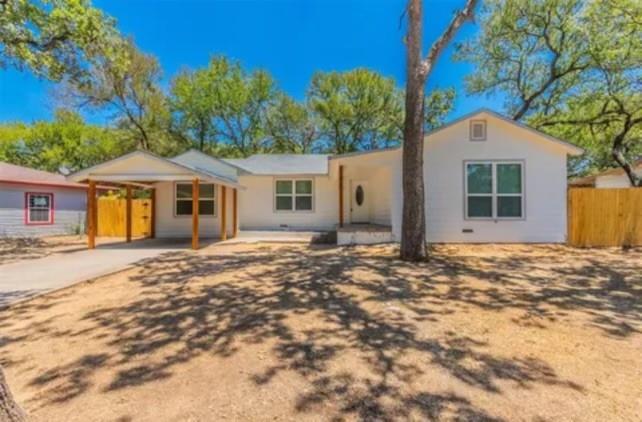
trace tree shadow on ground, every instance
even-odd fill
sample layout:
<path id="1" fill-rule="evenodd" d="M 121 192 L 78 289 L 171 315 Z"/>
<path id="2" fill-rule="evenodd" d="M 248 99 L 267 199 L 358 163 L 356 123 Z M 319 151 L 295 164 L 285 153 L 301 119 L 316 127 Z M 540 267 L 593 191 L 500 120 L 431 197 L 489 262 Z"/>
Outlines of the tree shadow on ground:
<path id="1" fill-rule="evenodd" d="M 54 253 L 65 253 L 74 252 L 86 248 L 86 241 L 82 236 L 64 235 L 39 238 L 28 238 L 0 237 L 0 265 L 8 264 L 25 260 L 32 260 L 46 257 Z"/>
<path id="2" fill-rule="evenodd" d="M 19 260 L 36 259 L 48 255 L 51 245 L 43 240 L 36 238 L 0 238 L 0 265 L 10 263 Z"/>
<path id="3" fill-rule="evenodd" d="M 72 364 L 50 369 L 30 382 L 46 391 L 49 402 L 65 402 L 87 391 L 92 371 L 107 365 L 115 376 L 104 391 L 114 391 L 170 377 L 174 366 L 204 354 L 231 356 L 247 345 L 269 342 L 276 364 L 261 368 L 249 375 L 256 386 L 268 386 L 279 373 L 292 370 L 308 381 L 310 388 L 300 394 L 293 406 L 300 413 L 312 412 L 320 406 L 334 406 L 334 418 L 355 417 L 364 420 L 384 420 L 409 417 L 411 413 L 428 419 L 499 420 L 461 396 L 407 388 L 426 374 L 427 366 L 435 366 L 469 387 L 491 394 L 500 394 L 505 383 L 524 389 L 538 385 L 553 386 L 582 393 L 583 386 L 559 377 L 547 362 L 535 358 L 494 354 L 485 342 L 452 332 L 439 334 L 420 329 L 420 325 L 464 309 L 478 308 L 489 311 L 518 310 L 525 316 L 514 323 L 527 324 L 529 319 L 560 320 L 568 312 L 580 312 L 606 335 L 623 337 L 639 332 L 642 321 L 642 292 L 638 264 L 621 260 L 616 269 L 588 260 L 571 267 L 553 264 L 545 274 L 540 257 L 473 257 L 435 253 L 429 262 L 417 264 L 402 263 L 389 254 L 372 254 L 359 249 L 314 246 L 307 247 L 262 247 L 240 254 L 219 254 L 214 247 L 208 254 L 173 253 L 145 262 L 129 282 L 140 292 L 128 303 L 91 310 L 79 318 L 92 328 L 54 333 L 72 338 L 90 335 L 95 328 L 106 347 L 104 354 L 86 356 Z M 339 373 L 331 369 L 332 362 L 348 357 L 359 363 L 359 370 Z M 208 283 L 206 277 L 216 274 L 217 282 Z M 407 312 L 400 312 L 394 306 L 401 303 Z M 421 359 L 406 359 L 411 355 Z"/>

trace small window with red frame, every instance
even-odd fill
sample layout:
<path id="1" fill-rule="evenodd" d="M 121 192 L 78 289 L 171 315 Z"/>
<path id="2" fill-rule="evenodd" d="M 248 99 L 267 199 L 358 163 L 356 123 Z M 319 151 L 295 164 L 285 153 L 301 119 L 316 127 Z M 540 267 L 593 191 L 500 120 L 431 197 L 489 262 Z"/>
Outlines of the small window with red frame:
<path id="1" fill-rule="evenodd" d="M 26 224 L 53 224 L 53 194 L 49 193 L 27 193 L 27 197 Z"/>

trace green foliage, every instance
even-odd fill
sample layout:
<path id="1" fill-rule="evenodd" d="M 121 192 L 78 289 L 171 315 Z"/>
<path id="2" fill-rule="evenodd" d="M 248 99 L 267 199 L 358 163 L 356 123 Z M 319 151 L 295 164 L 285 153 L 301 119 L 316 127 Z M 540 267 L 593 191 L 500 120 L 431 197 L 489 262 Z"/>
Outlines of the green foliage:
<path id="1" fill-rule="evenodd" d="M 536 0 L 532 1 L 510 0 L 490 0 L 484 3 L 480 18 L 481 30 L 476 37 L 459 46 L 457 58 L 473 62 L 477 65 L 475 70 L 467 79 L 467 91 L 476 94 L 483 93 L 491 95 L 501 92 L 506 94 L 505 108 L 518 121 L 526 115 L 560 103 L 569 89 L 577 84 L 582 71 L 588 67 L 590 61 L 587 55 L 585 37 L 581 30 L 583 0 Z"/>
<path id="2" fill-rule="evenodd" d="M 53 172 L 64 171 L 76 171 L 118 156 L 133 149 L 134 145 L 123 139 L 123 133 L 98 126 L 86 124 L 77 113 L 62 109 L 55 112 L 55 120 L 50 122 L 42 121 L 36 122 L 30 126 L 22 124 L 10 124 L 0 126 L 0 161 L 5 161 L 29 167 Z"/>
<path id="3" fill-rule="evenodd" d="M 173 79 L 171 87 L 170 104 L 173 115 L 173 130 L 189 142 L 196 144 L 199 150 L 203 151 L 207 149 L 211 151 L 216 149 L 216 134 L 214 117 L 215 105 L 215 100 L 212 94 L 210 75 L 206 70 L 183 71 Z"/>
<path id="4" fill-rule="evenodd" d="M 642 2 L 634 0 L 489 0 L 483 10 L 479 35 L 458 48 L 458 58 L 476 63 L 477 68 L 467 81 L 467 88 L 470 93 L 505 94 L 507 111 L 515 118 L 584 147 L 587 151 L 586 157 L 574 163 L 572 171 L 576 173 L 588 172 L 617 164 L 626 169 L 628 163 L 640 156 L 640 134 L 642 123 L 642 39 L 640 32 L 642 21 Z"/>
<path id="5" fill-rule="evenodd" d="M 139 51 L 131 40 L 122 42 L 119 52 L 114 56 L 102 55 L 93 62 L 91 73 L 85 78 L 66 85 L 65 94 L 77 107 L 98 109 L 110 114 L 116 126 L 126 134 L 128 140 L 136 143 L 139 148 L 162 154 L 170 154 L 184 149 L 179 140 L 173 138 L 170 129 L 170 111 L 168 101 L 160 87 L 161 71 L 160 65 L 154 56 L 145 54 Z"/>
<path id="6" fill-rule="evenodd" d="M 5 0 L 0 3 L 0 67 L 10 65 L 22 69 L 28 69 L 40 76 L 55 80 L 59 80 L 66 76 L 75 77 L 85 69 L 87 61 L 96 55 L 100 46 L 102 51 L 111 50 L 114 42 L 118 37 L 114 20 L 105 15 L 98 9 L 91 6 L 91 2 L 86 0 Z"/>
<path id="7" fill-rule="evenodd" d="M 23 123 L 0 125 L 0 161 L 14 163 L 18 163 L 21 161 L 22 151 L 22 142 L 26 137 L 29 132 L 29 127 Z"/>
<path id="8" fill-rule="evenodd" d="M 342 73 L 337 72 L 317 73 L 313 76 L 308 93 L 308 105 L 318 119 L 320 132 L 328 144 L 328 149 L 336 153 L 344 153 L 364 149 L 374 149 L 396 145 L 401 138 L 401 129 L 403 125 L 403 99 L 393 80 L 366 69 L 358 69 Z"/>
<path id="9" fill-rule="evenodd" d="M 183 71 L 172 80 L 170 101 L 172 113 L 172 128 L 176 135 L 202 150 L 221 155 L 245 156 L 260 152 L 286 152 L 301 153 L 315 151 L 339 153 L 363 149 L 373 149 L 399 144 L 403 119 L 403 92 L 396 87 L 394 81 L 369 70 L 361 69 L 343 73 L 318 73 L 313 77 L 306 102 L 300 103 L 278 91 L 271 77 L 264 71 L 246 72 L 239 63 L 222 57 L 214 57 L 206 68 Z M 444 116 L 451 110 L 454 97 L 454 90 L 434 91 L 427 99 L 426 126 L 431 129 L 440 124 Z"/>
<path id="10" fill-rule="evenodd" d="M 244 70 L 238 62 L 229 60 L 224 57 L 214 57 L 206 68 L 193 71 L 185 71 L 173 81 L 171 101 L 174 113 L 178 121 L 177 127 L 183 131 L 184 136 L 203 148 L 208 143 L 210 150 L 218 150 L 227 155 L 246 156 L 265 150 L 266 125 L 267 111 L 276 94 L 275 82 L 267 72 L 260 70 L 249 73 Z"/>
<path id="11" fill-rule="evenodd" d="M 456 94 L 454 87 L 442 90 L 433 90 L 426 98 L 424 108 L 425 106 L 425 126 L 425 130 L 430 131 L 434 130 L 444 124 L 445 116 L 452 111 Z"/>
<path id="12" fill-rule="evenodd" d="M 297 102 L 285 94 L 280 94 L 275 102 L 269 109 L 267 121 L 267 131 L 271 139 L 271 150 L 275 152 L 288 153 L 309 153 L 319 151 L 321 147 L 318 135 L 318 130 L 311 112 L 306 106 Z"/>
<path id="13" fill-rule="evenodd" d="M 365 69 L 357 69 L 352 71 L 344 72 L 317 73 L 313 77 L 308 94 L 307 104 L 316 121 L 321 138 L 327 150 L 333 153 L 341 153 L 390 147 L 399 145 L 402 138 L 404 115 L 404 91 L 398 88 L 392 78 L 387 78 L 373 71 Z M 452 109 L 455 96 L 455 92 L 453 88 L 444 90 L 434 90 L 425 99 L 425 130 L 432 130 L 443 124 L 443 119 Z"/>

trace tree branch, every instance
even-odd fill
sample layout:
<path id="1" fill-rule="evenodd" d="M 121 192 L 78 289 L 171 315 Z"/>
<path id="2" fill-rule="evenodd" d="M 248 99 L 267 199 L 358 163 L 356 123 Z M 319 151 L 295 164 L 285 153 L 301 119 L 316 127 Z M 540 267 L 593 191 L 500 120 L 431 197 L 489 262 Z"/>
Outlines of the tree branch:
<path id="1" fill-rule="evenodd" d="M 432 70 L 439 56 L 444 48 L 452 39 L 460 27 L 467 21 L 473 19 L 474 15 L 474 10 L 478 0 L 467 0 L 466 4 L 463 9 L 456 12 L 448 27 L 436 41 L 432 45 L 425 59 L 421 63 L 420 69 L 422 77 L 426 79 Z"/>

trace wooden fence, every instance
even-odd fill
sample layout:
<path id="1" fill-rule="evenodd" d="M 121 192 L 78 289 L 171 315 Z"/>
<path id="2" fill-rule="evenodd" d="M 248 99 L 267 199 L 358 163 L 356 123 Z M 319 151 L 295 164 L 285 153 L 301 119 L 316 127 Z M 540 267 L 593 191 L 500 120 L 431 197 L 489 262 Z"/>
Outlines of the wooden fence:
<path id="1" fill-rule="evenodd" d="M 109 237 L 126 237 L 126 199 L 99 198 L 97 206 L 98 210 L 98 220 L 97 235 Z M 134 199 L 132 202 L 132 237 L 138 237 L 149 236 L 151 228 L 151 200 L 147 199 Z"/>
<path id="2" fill-rule="evenodd" d="M 571 188 L 568 195 L 569 201 L 568 213 L 569 217 L 568 228 L 568 243 L 573 246 L 585 247 L 600 246 L 637 246 L 642 245 L 642 188 L 614 189 L 580 188 Z"/>

